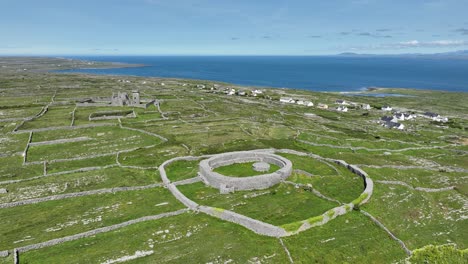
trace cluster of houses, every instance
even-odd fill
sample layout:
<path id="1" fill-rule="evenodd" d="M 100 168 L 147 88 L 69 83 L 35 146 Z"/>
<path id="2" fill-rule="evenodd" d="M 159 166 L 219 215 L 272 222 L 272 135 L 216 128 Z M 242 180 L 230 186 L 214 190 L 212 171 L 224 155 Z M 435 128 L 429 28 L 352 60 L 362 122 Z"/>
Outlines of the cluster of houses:
<path id="1" fill-rule="evenodd" d="M 336 109 L 337 111 L 342 112 L 348 112 L 348 107 L 346 106 L 353 106 L 354 108 L 358 108 L 366 110 L 370 110 L 371 108 L 372 107 L 368 104 L 359 104 L 354 102 L 350 102 L 343 100 L 336 100 L 335 103 L 339 105 L 338 106 Z"/>
<path id="2" fill-rule="evenodd" d="M 417 117 L 418 116 L 413 113 L 403 113 L 395 111 L 392 116 L 385 116 L 380 119 L 381 125 L 387 128 L 393 128 L 401 130 L 405 128 L 405 126 L 397 121 L 402 121 L 416 119 Z M 433 121 L 442 122 L 448 122 L 448 118 L 447 117 L 443 117 L 438 114 L 430 112 L 427 112 L 422 115 L 419 116 L 421 116 L 432 119 Z M 389 106 L 384 106 L 381 110 L 387 111 L 393 109 Z"/>
<path id="3" fill-rule="evenodd" d="M 447 117 L 443 117 L 436 113 L 429 112 L 425 112 L 423 116 L 437 122 L 448 122 L 448 118 Z"/>
<path id="4" fill-rule="evenodd" d="M 223 87 L 217 84 L 214 84 L 209 90 L 215 93 L 222 93 L 226 95 L 233 96 L 233 95 L 240 96 L 251 96 L 256 97 L 263 94 L 263 91 L 258 89 L 252 90 L 237 90 L 234 88 L 227 87 Z M 207 89 L 206 85 L 201 84 L 197 84 L 195 88 L 203 89 Z"/>
<path id="5" fill-rule="evenodd" d="M 412 113 L 404 113 L 396 111 L 392 111 L 392 115 L 387 116 L 383 116 L 380 120 L 381 125 L 387 128 L 391 129 L 395 129 L 402 130 L 405 128 L 404 124 L 403 124 L 397 121 L 411 120 L 417 117 Z M 385 105 L 381 107 L 382 112 L 383 111 L 391 111 L 394 109 L 389 105 Z"/>
<path id="6" fill-rule="evenodd" d="M 281 103 L 285 103 L 294 104 L 302 105 L 310 107 L 314 106 L 314 104 L 310 101 L 309 101 L 302 99 L 295 99 L 288 97 L 281 97 L 280 100 Z"/>
<path id="7" fill-rule="evenodd" d="M 417 116 L 413 113 L 404 113 L 396 111 L 389 105 L 385 105 L 381 107 L 382 111 L 392 112 L 392 115 L 383 116 L 379 121 L 381 125 L 387 128 L 402 130 L 406 127 L 400 121 L 415 119 Z M 263 91 L 257 89 L 249 91 L 243 90 L 238 90 L 228 87 L 223 87 L 215 83 L 209 90 L 213 92 L 222 93 L 231 96 L 235 95 L 240 96 L 251 96 L 256 97 L 263 94 Z M 340 99 L 335 101 L 336 106 L 335 110 L 339 112 L 348 112 L 348 105 L 353 109 L 371 110 L 373 108 L 368 104 L 361 104 Z M 282 97 L 278 100 L 282 103 L 302 105 L 302 106 L 313 107 L 314 103 L 305 99 L 300 99 L 289 97 Z M 449 118 L 443 117 L 436 113 L 426 112 L 422 116 L 438 122 L 447 122 Z M 322 103 L 318 103 L 316 108 L 323 109 L 329 109 L 329 105 Z M 207 89 L 206 85 L 198 84 L 195 86 L 200 89 Z"/>

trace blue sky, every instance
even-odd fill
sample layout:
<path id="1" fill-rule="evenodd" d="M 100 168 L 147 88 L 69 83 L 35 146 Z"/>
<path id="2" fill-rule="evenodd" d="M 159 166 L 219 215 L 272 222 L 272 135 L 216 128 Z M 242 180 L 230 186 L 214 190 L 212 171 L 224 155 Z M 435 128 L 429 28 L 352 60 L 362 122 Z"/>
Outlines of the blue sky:
<path id="1" fill-rule="evenodd" d="M 89 54 L 124 55 L 321 55 L 345 52 L 368 53 L 411 53 L 416 52 L 429 53 L 468 49 L 468 0 L 323 0 L 169 0 L 82 0 L 78 1 L 60 0 L 0 0 L 0 54 L 21 55 L 85 55 Z"/>

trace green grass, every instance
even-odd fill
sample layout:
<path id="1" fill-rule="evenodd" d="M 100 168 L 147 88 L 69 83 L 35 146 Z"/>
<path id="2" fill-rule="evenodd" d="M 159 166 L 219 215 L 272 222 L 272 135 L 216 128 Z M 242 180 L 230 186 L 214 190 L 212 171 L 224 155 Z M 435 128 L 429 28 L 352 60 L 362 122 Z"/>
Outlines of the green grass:
<path id="1" fill-rule="evenodd" d="M 73 142 L 48 145 L 31 146 L 28 152 L 28 161 L 39 161 L 68 158 L 83 157 L 100 154 L 106 154 L 135 148 L 160 144 L 161 140 L 152 136 L 135 131 L 110 127 L 98 127 L 94 128 L 71 130 L 62 130 L 61 134 L 51 135 L 47 132 L 34 133 L 33 142 L 40 142 L 43 140 L 53 140 L 62 138 L 87 137 L 90 139 L 80 142 Z"/>
<path id="2" fill-rule="evenodd" d="M 16 183 L 9 184 L 3 186 L 8 190 L 7 194 L 0 196 L 0 202 L 10 202 L 41 197 L 61 194 L 116 187 L 143 186 L 153 184 L 161 181 L 157 171 L 147 171 L 132 169 L 115 167 L 111 168 L 75 173 L 52 176 Z"/>
<path id="3" fill-rule="evenodd" d="M 53 163 L 47 164 L 47 172 L 48 174 L 66 171 L 75 170 L 82 168 L 96 167 L 101 166 L 105 166 L 109 165 L 116 164 L 116 159 L 115 155 L 108 155 L 110 156 L 97 157 L 88 159 L 59 162 L 55 162 Z"/>
<path id="4" fill-rule="evenodd" d="M 23 179 L 43 175 L 43 164 L 38 164 L 22 166 L 23 158 L 22 156 L 10 156 L 8 157 L 0 157 L 0 164 L 3 164 L 0 167 L 0 181 L 14 180 Z"/>
<path id="5" fill-rule="evenodd" d="M 280 226 L 284 229 L 289 232 L 294 232 L 298 230 L 302 225 L 303 223 L 301 221 L 297 221 L 297 222 L 290 223 L 282 225 Z"/>
<path id="6" fill-rule="evenodd" d="M 282 225 L 306 219 L 323 213 L 332 208 L 336 207 L 338 204 L 317 197 L 309 191 L 286 184 L 280 184 L 265 190 L 253 191 L 241 191 L 225 195 L 219 194 L 219 190 L 213 188 L 207 187 L 202 183 L 189 184 L 191 185 L 178 186 L 178 189 L 191 199 L 200 204 L 234 211 L 234 212 L 246 215 L 252 218 L 276 225 Z"/>
<path id="7" fill-rule="evenodd" d="M 2 238 L 0 242 L 0 249 L 3 250 L 30 244 L 37 243 L 94 229 L 123 222 L 141 217 L 179 209 L 184 207 L 164 188 L 154 188 L 140 191 L 121 192 L 113 194 L 94 195 L 70 199 L 66 199 L 8 208 L 0 210 L 0 233 Z M 167 201 L 168 205 L 155 206 Z M 32 240 L 20 241 L 28 238 Z"/>
<path id="8" fill-rule="evenodd" d="M 97 235 L 93 237 L 78 240 L 47 248 L 32 251 L 21 254 L 21 263 L 98 263 L 128 255 L 133 255 L 137 250 L 146 251 L 155 251 L 152 255 L 129 262 L 130 263 L 223 263 L 231 259 L 235 263 L 248 263 L 254 261 L 260 261 L 264 263 L 287 263 L 288 259 L 285 252 L 276 238 L 260 236 L 238 225 L 227 222 L 202 214 L 187 213 L 177 216 L 133 225 L 114 231 Z M 122 243 L 121 237 L 125 237 L 125 243 Z M 164 233 L 165 229 L 170 233 Z"/>
<path id="9" fill-rule="evenodd" d="M 248 162 L 244 163 L 236 163 L 229 165 L 216 168 L 213 171 L 221 174 L 226 176 L 237 177 L 247 177 L 265 174 L 272 173 L 280 169 L 280 167 L 274 164 L 270 164 L 270 167 L 268 171 L 264 172 L 255 171 L 253 168 L 253 164 L 256 162 Z"/>
<path id="10" fill-rule="evenodd" d="M 175 157 L 188 155 L 187 150 L 183 146 L 175 144 L 171 142 L 167 142 L 160 145 L 154 146 L 156 147 L 138 149 L 130 152 L 122 153 L 119 156 L 119 160 L 122 165 L 138 166 L 143 167 L 152 167 L 159 166 L 165 161 Z"/>
<path id="11" fill-rule="evenodd" d="M 50 106 L 47 112 L 41 117 L 25 123 L 20 129 L 22 130 L 42 128 L 48 127 L 52 127 L 69 126 L 72 120 L 71 113 L 75 106 L 73 105 L 67 105 L 65 106 Z"/>
<path id="12" fill-rule="evenodd" d="M 177 161 L 172 163 L 165 167 L 165 170 L 168 178 L 173 182 L 174 182 L 191 178 L 196 177 L 198 172 L 199 167 L 198 166 L 199 162 L 198 160 L 194 161 L 187 161 L 183 160 L 181 161 Z"/>
<path id="13" fill-rule="evenodd" d="M 410 263 L 436 263 L 434 264 L 443 263 L 448 263 L 459 264 L 468 263 L 468 250 L 461 250 L 457 249 L 455 245 L 441 245 L 439 246 L 429 245 L 420 249 L 414 250 L 412 256 L 408 259 Z"/>
<path id="14" fill-rule="evenodd" d="M 285 244 L 289 250 L 295 263 L 392 263 L 402 259 L 406 256 L 399 244 L 389 238 L 387 234 L 365 217 L 357 212 L 352 212 L 335 219 L 322 226 L 314 227 L 297 235 L 283 238 Z"/>
<path id="15" fill-rule="evenodd" d="M 405 187 L 396 185 L 385 185 L 377 183 L 374 187 L 374 191 L 370 202 L 360 207 L 378 219 L 411 249 L 417 249 L 429 244 L 439 245 L 449 243 L 447 242 L 455 243 L 461 248 L 466 248 L 468 244 L 468 239 L 464 234 L 464 230 L 468 230 L 468 223 L 464 218 L 466 215 L 466 198 L 457 192 L 453 191 L 434 193 L 417 192 Z"/>

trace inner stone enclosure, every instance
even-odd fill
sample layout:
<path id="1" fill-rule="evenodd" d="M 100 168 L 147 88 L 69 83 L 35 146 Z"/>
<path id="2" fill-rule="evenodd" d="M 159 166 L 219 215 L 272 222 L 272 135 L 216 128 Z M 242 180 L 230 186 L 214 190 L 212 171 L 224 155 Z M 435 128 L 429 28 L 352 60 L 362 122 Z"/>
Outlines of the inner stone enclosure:
<path id="1" fill-rule="evenodd" d="M 292 163 L 287 159 L 277 155 L 269 153 L 243 151 L 241 152 L 233 152 L 216 155 L 208 159 L 201 161 L 199 165 L 199 169 L 200 175 L 206 184 L 215 188 L 219 189 L 221 193 L 228 193 L 241 190 L 256 190 L 268 188 L 279 183 L 291 175 L 292 169 Z M 271 163 L 281 168 L 272 173 L 242 178 L 226 176 L 213 171 L 216 168 L 237 163 L 245 163 L 248 162 L 256 162 L 254 165 L 254 171 L 257 166 L 264 171 L 268 171 Z"/>

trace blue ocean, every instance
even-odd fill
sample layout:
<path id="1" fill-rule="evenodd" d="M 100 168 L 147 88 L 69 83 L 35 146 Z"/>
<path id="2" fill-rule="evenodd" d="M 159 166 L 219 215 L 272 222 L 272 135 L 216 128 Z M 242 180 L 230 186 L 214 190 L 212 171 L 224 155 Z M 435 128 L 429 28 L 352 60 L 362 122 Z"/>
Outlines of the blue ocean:
<path id="1" fill-rule="evenodd" d="M 435 58 L 376 57 L 317 56 L 104 56 L 94 57 L 69 57 L 71 58 L 95 61 L 130 63 L 147 65 L 147 67 L 108 69 L 90 69 L 68 70 L 60 72 L 76 72 L 96 74 L 125 75 L 152 77 L 165 77 L 220 81 L 239 85 L 304 89 L 316 91 L 357 91 L 367 87 L 381 87 L 410 88 L 468 92 L 468 60 Z"/>

